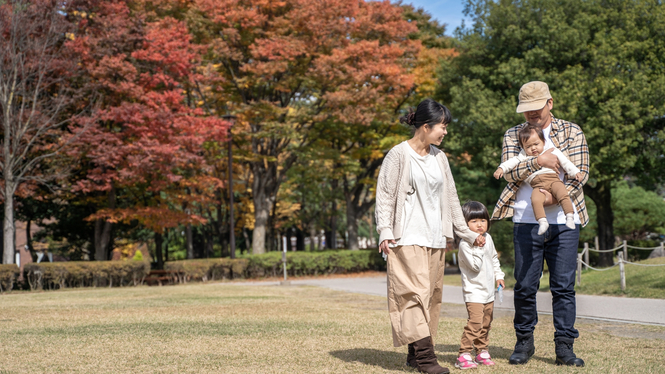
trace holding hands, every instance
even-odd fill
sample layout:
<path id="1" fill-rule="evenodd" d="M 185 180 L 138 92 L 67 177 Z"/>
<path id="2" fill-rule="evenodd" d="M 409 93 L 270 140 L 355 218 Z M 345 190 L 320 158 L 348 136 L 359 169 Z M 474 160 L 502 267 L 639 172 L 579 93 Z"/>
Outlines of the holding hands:
<path id="1" fill-rule="evenodd" d="M 503 169 L 499 167 L 500 168 L 497 168 L 493 175 L 495 178 L 496 179 L 500 179 L 503 175 Z"/>
<path id="2" fill-rule="evenodd" d="M 379 253 L 383 252 L 386 255 L 390 253 L 389 244 L 393 244 L 393 245 L 397 243 L 394 239 L 386 239 L 382 241 L 379 246 Z"/>

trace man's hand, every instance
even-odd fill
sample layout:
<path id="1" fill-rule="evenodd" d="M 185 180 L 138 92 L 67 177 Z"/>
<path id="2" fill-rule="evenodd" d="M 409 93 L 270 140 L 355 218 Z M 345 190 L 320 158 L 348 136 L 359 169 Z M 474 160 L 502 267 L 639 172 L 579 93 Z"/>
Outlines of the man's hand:
<path id="1" fill-rule="evenodd" d="M 497 285 L 497 289 L 500 286 L 505 289 L 505 285 L 504 280 L 500 279 L 496 281 Z"/>
<path id="2" fill-rule="evenodd" d="M 559 161 L 556 155 L 552 153 L 555 148 L 551 148 L 540 154 L 537 158 L 537 163 L 542 167 L 546 167 L 559 172 Z"/>
<path id="3" fill-rule="evenodd" d="M 583 178 L 584 177 L 582 173 L 581 172 L 576 174 L 575 178 L 577 181 L 582 182 Z"/>
<path id="4" fill-rule="evenodd" d="M 500 179 L 503 175 L 503 169 L 501 168 L 497 168 L 493 175 L 496 179 Z"/>
<path id="5" fill-rule="evenodd" d="M 554 205 L 556 204 L 556 201 L 554 201 L 552 194 L 548 191 L 542 188 L 538 190 L 545 195 L 545 199 L 543 205 L 544 207 Z"/>
<path id="6" fill-rule="evenodd" d="M 388 254 L 390 253 L 389 245 L 387 244 L 396 244 L 396 241 L 392 239 L 385 239 L 379 246 L 379 250 L 380 254 L 382 252 L 387 255 Z"/>
<path id="7" fill-rule="evenodd" d="M 479 235 L 474 242 L 473 245 L 478 247 L 482 247 L 485 245 L 486 241 L 485 237 L 483 235 Z"/>

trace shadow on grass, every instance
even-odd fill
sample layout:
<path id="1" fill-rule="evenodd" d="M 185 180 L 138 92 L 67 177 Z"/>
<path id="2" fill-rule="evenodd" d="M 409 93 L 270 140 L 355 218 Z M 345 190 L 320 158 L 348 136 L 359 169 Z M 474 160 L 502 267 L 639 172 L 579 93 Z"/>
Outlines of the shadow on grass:
<path id="1" fill-rule="evenodd" d="M 403 353 L 364 348 L 354 348 L 356 349 L 340 350 L 330 352 L 330 355 L 346 362 L 355 362 L 380 367 L 384 369 L 391 370 L 400 369 L 404 367 L 406 360 L 406 352 Z"/>
<path id="2" fill-rule="evenodd" d="M 435 344 L 435 350 L 439 363 L 443 366 L 448 366 L 443 363 L 451 365 L 455 363 L 459 354 L 459 345 Z M 494 361 L 503 361 L 508 364 L 509 358 L 513 351 L 512 347 L 508 348 L 498 347 L 491 345 L 489 347 L 489 351 Z M 538 360 L 548 364 L 555 364 L 554 360 L 539 356 L 535 353 L 530 360 Z"/>

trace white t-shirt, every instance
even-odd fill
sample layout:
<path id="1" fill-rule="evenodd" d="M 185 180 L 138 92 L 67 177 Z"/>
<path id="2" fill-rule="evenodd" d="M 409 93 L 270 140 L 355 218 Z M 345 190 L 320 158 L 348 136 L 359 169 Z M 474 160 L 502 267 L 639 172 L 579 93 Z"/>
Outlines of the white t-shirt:
<path id="1" fill-rule="evenodd" d="M 432 248 L 446 248 L 446 239 L 443 235 L 440 200 L 444 181 L 441 169 L 435 157 L 431 152 L 423 157 L 419 155 L 408 145 L 411 167 L 409 183 L 412 187 L 406 198 L 404 208 L 403 234 L 397 244 L 398 246 L 409 245 L 415 245 Z"/>
<path id="2" fill-rule="evenodd" d="M 533 189 L 528 183 L 522 182 L 516 195 L 514 209 L 513 222 L 519 223 L 538 224 L 534 214 L 531 203 L 531 196 Z M 549 224 L 566 224 L 566 219 L 562 207 L 558 205 L 552 205 L 545 208 L 546 217 Z M 550 137 L 551 125 L 549 125 L 543 132 L 545 140 L 544 150 L 555 147 Z M 575 204 L 573 204 L 575 224 L 580 224 L 579 216 L 576 209 Z M 565 174 L 562 170 L 558 176 L 563 182 Z"/>

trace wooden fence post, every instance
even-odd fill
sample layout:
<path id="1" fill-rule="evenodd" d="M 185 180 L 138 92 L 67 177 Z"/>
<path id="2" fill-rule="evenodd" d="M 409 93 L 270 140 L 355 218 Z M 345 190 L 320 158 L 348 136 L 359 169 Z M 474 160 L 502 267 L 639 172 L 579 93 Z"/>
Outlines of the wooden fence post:
<path id="1" fill-rule="evenodd" d="M 587 268 L 588 270 L 589 260 L 589 246 L 587 242 L 585 242 L 584 245 L 584 256 L 585 268 Z"/>
<path id="2" fill-rule="evenodd" d="M 623 254 L 624 253 L 620 252 L 618 254 L 618 258 L 620 270 L 621 285 L 621 289 L 623 293 L 624 292 L 626 287 L 624 264 Z"/>
<path id="3" fill-rule="evenodd" d="M 578 254 L 577 267 L 577 284 L 580 285 L 581 285 L 581 281 L 582 263 L 582 253 Z"/>
<path id="4" fill-rule="evenodd" d="M 627 241 L 625 240 L 623 240 L 623 256 L 624 260 L 628 260 L 627 245 Z"/>
<path id="5" fill-rule="evenodd" d="M 595 250 L 599 250 L 600 249 L 599 246 L 599 239 L 597 235 L 594 239 Z"/>

